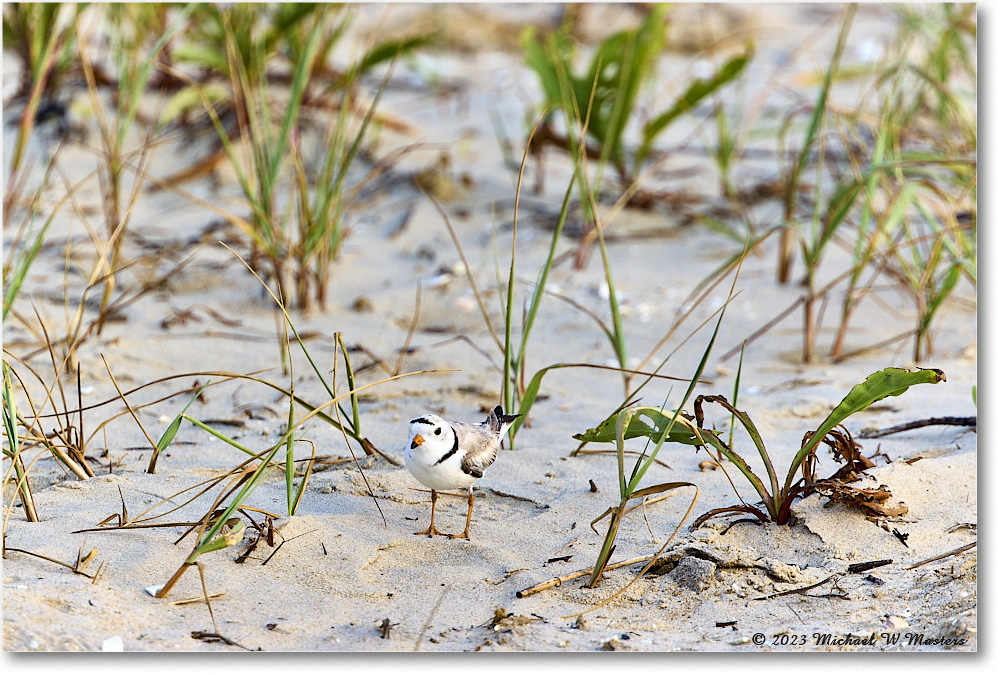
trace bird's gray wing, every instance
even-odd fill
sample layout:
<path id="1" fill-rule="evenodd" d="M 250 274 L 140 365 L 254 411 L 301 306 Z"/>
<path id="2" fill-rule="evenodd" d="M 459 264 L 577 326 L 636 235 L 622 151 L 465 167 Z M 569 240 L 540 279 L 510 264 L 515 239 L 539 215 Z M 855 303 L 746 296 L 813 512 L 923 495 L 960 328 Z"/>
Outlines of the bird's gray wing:
<path id="1" fill-rule="evenodd" d="M 499 443 L 499 437 L 483 426 L 463 423 L 452 423 L 458 436 L 460 446 L 465 453 L 461 463 L 461 468 L 466 474 L 478 478 L 482 477 L 485 469 L 495 462 Z"/>

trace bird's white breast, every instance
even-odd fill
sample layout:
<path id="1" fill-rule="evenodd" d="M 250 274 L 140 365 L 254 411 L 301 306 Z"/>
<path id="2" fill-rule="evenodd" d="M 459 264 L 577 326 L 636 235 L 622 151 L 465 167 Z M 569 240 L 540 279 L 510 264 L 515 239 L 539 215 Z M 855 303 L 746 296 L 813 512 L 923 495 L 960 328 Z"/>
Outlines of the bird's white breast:
<path id="1" fill-rule="evenodd" d="M 409 442 L 404 453 L 405 462 L 408 470 L 419 481 L 426 486 L 435 490 L 450 490 L 470 487 L 477 479 L 462 471 L 461 464 L 463 453 L 461 449 L 439 464 L 437 463 L 449 448 L 434 447 L 435 443 L 425 443 L 415 448 L 411 448 Z"/>

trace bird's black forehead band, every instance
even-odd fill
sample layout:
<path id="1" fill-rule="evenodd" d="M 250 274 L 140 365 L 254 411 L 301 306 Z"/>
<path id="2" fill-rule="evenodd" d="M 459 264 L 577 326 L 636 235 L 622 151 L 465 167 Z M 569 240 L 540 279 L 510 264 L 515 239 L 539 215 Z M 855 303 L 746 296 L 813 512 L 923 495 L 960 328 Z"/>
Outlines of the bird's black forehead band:
<path id="1" fill-rule="evenodd" d="M 422 417 L 411 419 L 410 424 L 417 423 L 421 423 L 425 424 L 429 426 L 435 426 L 432 422 L 426 418 Z"/>

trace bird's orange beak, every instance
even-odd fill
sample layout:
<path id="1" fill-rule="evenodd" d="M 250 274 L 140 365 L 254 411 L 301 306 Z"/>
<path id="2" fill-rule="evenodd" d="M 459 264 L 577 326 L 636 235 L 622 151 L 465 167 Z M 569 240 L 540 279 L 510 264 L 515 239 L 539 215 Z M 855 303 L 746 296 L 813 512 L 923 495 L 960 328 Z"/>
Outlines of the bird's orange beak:
<path id="1" fill-rule="evenodd" d="M 411 444 L 411 449 L 414 449 L 419 446 L 426 442 L 420 434 L 416 434 L 413 438 Z"/>

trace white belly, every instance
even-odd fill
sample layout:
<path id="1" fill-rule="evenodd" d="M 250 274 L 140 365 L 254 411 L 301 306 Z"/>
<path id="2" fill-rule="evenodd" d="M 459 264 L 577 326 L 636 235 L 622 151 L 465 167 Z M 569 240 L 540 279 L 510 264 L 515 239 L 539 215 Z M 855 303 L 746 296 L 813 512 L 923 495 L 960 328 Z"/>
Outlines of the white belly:
<path id="1" fill-rule="evenodd" d="M 406 448 L 404 455 L 407 468 L 415 478 L 424 485 L 435 490 L 452 490 L 471 487 L 477 478 L 462 471 L 460 453 L 456 453 L 440 464 L 434 464 L 440 457 L 440 452 L 432 454 L 424 450 L 424 446 L 419 446 L 415 449 Z"/>

